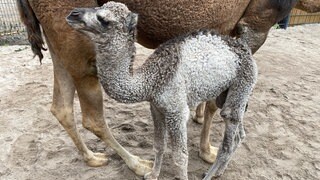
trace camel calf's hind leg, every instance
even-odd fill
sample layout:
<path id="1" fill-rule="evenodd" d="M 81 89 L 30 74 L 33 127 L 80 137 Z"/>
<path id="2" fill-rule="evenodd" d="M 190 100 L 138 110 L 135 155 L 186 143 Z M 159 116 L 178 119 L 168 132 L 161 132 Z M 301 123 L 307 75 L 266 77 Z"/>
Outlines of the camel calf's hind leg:
<path id="1" fill-rule="evenodd" d="M 209 180 L 213 177 L 221 176 L 225 170 L 232 156 L 242 140 L 244 139 L 245 135 L 243 124 L 243 118 L 247 103 L 249 98 L 249 94 L 250 94 L 254 85 L 254 79 L 253 82 L 248 82 L 248 85 L 243 86 L 243 82 L 241 78 L 234 86 L 230 88 L 229 93 L 228 91 L 227 99 L 220 113 L 225 122 L 225 131 L 223 141 L 220 146 L 218 152 L 217 157 L 214 163 L 209 170 L 207 175 L 205 176 L 204 180 Z"/>
<path id="2" fill-rule="evenodd" d="M 239 127 L 240 121 L 236 120 L 225 119 L 225 132 L 222 144 L 219 149 L 217 156 L 217 158 L 215 162 L 209 170 L 204 180 L 209 180 L 213 177 L 221 176 L 228 164 L 228 163 L 236 149 L 239 145 L 242 139 L 241 138 L 239 131 Z"/>
<path id="3" fill-rule="evenodd" d="M 74 118 L 73 111 L 73 104 L 75 89 L 72 79 L 70 75 L 56 60 L 54 54 L 52 54 L 53 63 L 54 67 L 54 84 L 53 101 L 51 111 L 58 120 L 63 127 L 67 132 L 80 152 L 86 162 L 90 166 L 101 166 L 106 164 L 107 160 L 106 158 L 96 154 L 89 150 L 80 136 L 78 132 Z"/>

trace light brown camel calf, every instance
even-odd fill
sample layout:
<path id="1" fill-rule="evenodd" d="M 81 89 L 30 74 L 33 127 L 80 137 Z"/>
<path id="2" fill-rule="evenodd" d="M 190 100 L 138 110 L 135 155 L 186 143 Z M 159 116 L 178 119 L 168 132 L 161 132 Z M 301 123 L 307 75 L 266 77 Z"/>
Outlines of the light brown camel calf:
<path id="1" fill-rule="evenodd" d="M 92 44 L 81 34 L 75 31 L 66 23 L 65 18 L 74 7 L 93 7 L 108 1 L 82 0 L 17 0 L 21 18 L 27 28 L 28 36 L 33 52 L 42 59 L 42 53 L 44 42 L 41 35 L 40 24 L 51 54 L 54 68 L 54 86 L 53 101 L 51 111 L 68 133 L 89 166 L 101 166 L 106 164 L 107 159 L 103 154 L 95 153 L 89 150 L 79 135 L 74 121 L 73 110 L 74 93 L 77 91 L 79 98 L 83 117 L 82 122 L 84 127 L 92 132 L 100 138 L 109 146 L 115 150 L 135 173 L 143 175 L 151 170 L 152 162 L 142 160 L 126 151 L 113 137 L 104 118 L 102 94 L 101 88 L 96 75 L 95 56 Z M 241 32 L 242 26 L 248 26 L 256 35 L 250 43 L 252 50 L 256 51 L 263 43 L 270 28 L 290 11 L 296 0 L 284 0 L 279 3 L 275 0 L 201 0 L 197 1 L 175 0 L 160 0 L 151 2 L 146 0 L 119 0 L 127 5 L 132 11 L 137 12 L 140 16 L 138 27 L 138 42 L 147 47 L 156 47 L 161 43 L 180 34 L 196 30 L 200 28 L 213 28 L 222 33 L 236 35 Z M 211 121 L 211 117 L 216 109 L 215 102 L 209 102 L 206 112 L 208 121 L 205 121 L 202 133 L 200 153 L 201 157 L 210 162 L 214 161 L 215 153 L 209 143 L 209 132 Z M 320 7 L 318 0 L 299 0 L 299 8 L 315 11 Z"/>

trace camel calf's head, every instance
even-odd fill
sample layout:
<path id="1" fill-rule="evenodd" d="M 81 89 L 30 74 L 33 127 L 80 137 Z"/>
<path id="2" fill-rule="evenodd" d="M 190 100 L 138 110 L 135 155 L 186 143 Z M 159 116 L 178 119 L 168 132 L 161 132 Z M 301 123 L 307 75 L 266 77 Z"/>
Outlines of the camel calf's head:
<path id="1" fill-rule="evenodd" d="M 138 15 L 129 11 L 125 4 L 109 1 L 111 2 L 105 3 L 102 7 L 90 8 L 75 8 L 66 18 L 68 24 L 76 30 L 81 32 L 85 34 L 90 37 L 93 41 L 98 42 L 106 42 L 112 40 L 120 35 L 125 36 L 130 36 L 135 33 L 136 28 Z"/>

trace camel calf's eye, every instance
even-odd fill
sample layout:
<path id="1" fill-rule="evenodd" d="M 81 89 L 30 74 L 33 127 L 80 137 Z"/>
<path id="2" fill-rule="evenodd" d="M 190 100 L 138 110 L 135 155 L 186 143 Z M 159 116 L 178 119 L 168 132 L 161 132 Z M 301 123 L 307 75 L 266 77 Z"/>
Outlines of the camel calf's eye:
<path id="1" fill-rule="evenodd" d="M 104 20 L 104 18 L 100 16 L 97 16 L 98 21 L 100 22 L 103 27 L 107 27 L 110 23 L 109 21 Z"/>

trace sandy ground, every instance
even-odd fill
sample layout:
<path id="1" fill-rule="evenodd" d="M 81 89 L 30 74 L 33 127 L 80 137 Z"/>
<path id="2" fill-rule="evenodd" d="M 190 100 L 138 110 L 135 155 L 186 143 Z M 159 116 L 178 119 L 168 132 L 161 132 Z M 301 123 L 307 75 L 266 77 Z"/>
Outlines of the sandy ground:
<path id="1" fill-rule="evenodd" d="M 294 27 L 287 30 L 272 30 L 266 43 L 255 55 L 259 69 L 259 80 L 249 103 L 249 107 L 245 117 L 246 139 L 238 149 L 221 179 L 320 179 L 320 173 L 320 94 L 320 24 Z M 106 152 L 109 156 L 109 164 L 103 167 L 94 168 L 86 166 L 71 140 L 55 118 L 50 113 L 53 80 L 52 65 L 48 52 L 41 66 L 37 59 L 32 59 L 32 54 L 29 46 L 1 46 L 0 52 L 0 176 L 2 180 L 23 179 L 37 180 L 42 179 L 106 179 L 110 180 L 141 179 L 128 169 L 120 157 L 89 132 L 82 128 L 79 104 L 77 99 L 75 106 L 75 115 L 80 131 L 89 147 L 95 151 Z M 153 127 L 147 102 L 131 105 L 120 104 L 106 97 L 104 102 L 106 118 L 117 140 L 131 152 L 145 159 L 153 159 L 152 143 Z M 198 156 L 199 140 L 201 125 L 189 121 L 188 131 L 189 159 L 189 179 L 201 179 L 201 175 L 210 165 L 201 160 Z M 216 114 L 212 131 L 212 142 L 216 147 L 220 144 L 224 128 L 224 124 Z M 171 179 L 174 173 L 170 153 L 167 152 L 160 179 Z M 143 59 L 152 51 L 139 47 L 138 52 L 138 59 Z"/>

